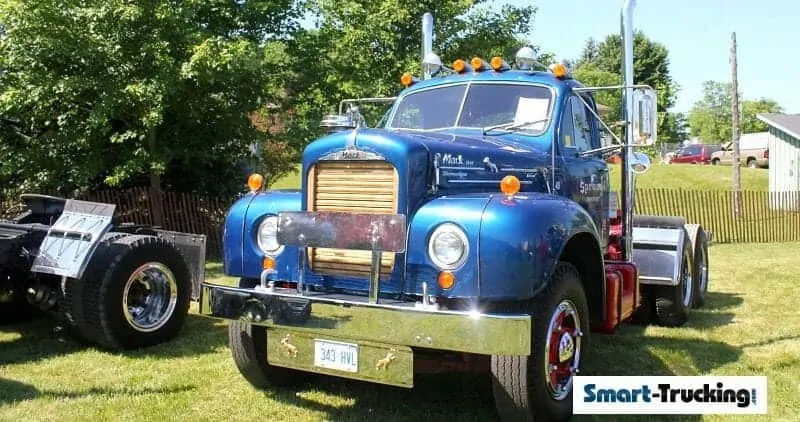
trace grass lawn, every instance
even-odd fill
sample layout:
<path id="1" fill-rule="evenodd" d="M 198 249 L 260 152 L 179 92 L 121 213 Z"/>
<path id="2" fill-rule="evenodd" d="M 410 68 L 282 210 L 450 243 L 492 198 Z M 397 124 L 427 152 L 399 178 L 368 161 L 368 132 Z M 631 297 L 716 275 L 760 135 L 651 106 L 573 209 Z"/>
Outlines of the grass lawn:
<path id="1" fill-rule="evenodd" d="M 359 421 L 420 420 L 495 420 L 490 388 L 481 376 L 469 375 L 419 377 L 413 390 L 321 377 L 314 382 L 296 390 L 264 392 L 253 389 L 237 372 L 228 350 L 225 323 L 191 315 L 183 334 L 172 342 L 141 351 L 118 354 L 82 347 L 55 330 L 49 320 L 0 327 L 0 421 L 165 420 L 212 421 L 225 420 Z M 795 270 L 800 243 L 715 245 L 711 249 L 711 290 L 707 308 L 693 314 L 690 323 L 681 329 L 623 326 L 617 335 L 594 335 L 594 345 L 587 356 L 588 375 L 765 375 L 769 377 L 769 420 L 795 420 L 800 408 L 800 314 L 796 310 L 799 294 L 800 275 Z M 672 418 L 575 416 L 575 421 L 616 420 L 644 421 L 653 420 L 721 421 L 733 418 L 720 416 Z M 219 264 L 209 264 L 209 277 L 223 282 Z"/>
<path id="2" fill-rule="evenodd" d="M 651 188 L 684 189 L 711 191 L 730 191 L 732 186 L 732 166 L 717 166 L 682 164 L 659 165 L 656 161 L 647 173 L 636 177 L 636 184 L 637 188 L 647 189 Z M 741 168 L 741 184 L 743 190 L 758 191 L 766 191 L 768 187 L 768 169 L 760 169 Z M 300 189 L 300 174 L 299 170 L 289 174 L 275 182 L 270 189 Z M 618 190 L 620 181 L 619 165 L 611 165 L 611 171 L 612 189 Z"/>

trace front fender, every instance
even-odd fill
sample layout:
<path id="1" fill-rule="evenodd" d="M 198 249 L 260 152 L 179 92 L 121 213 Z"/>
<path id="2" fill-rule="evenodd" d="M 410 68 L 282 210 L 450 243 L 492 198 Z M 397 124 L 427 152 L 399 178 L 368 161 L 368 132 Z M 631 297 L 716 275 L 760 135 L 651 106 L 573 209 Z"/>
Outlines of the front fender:
<path id="1" fill-rule="evenodd" d="M 489 198 L 486 194 L 464 194 L 438 197 L 429 201 L 420 207 L 413 216 L 409 226 L 407 247 L 405 291 L 411 294 L 419 294 L 423 292 L 422 284 L 427 283 L 429 294 L 452 298 L 472 298 L 479 296 L 478 255 L 478 235 L 483 211 Z M 453 223 L 460 227 L 466 235 L 469 243 L 468 256 L 463 265 L 452 271 L 456 281 L 452 288 L 444 290 L 439 287 L 437 277 L 440 271 L 428 257 L 428 242 L 434 230 L 443 223 Z"/>
<path id="2" fill-rule="evenodd" d="M 256 238 L 258 225 L 269 215 L 276 215 L 281 211 L 299 211 L 301 206 L 301 193 L 296 190 L 274 191 L 260 192 L 254 195 L 250 194 L 240 199 L 233 204 L 226 217 L 223 238 L 223 262 L 225 275 L 244 278 L 259 279 L 262 269 L 263 252 L 259 249 Z M 298 251 L 296 247 L 284 246 L 284 250 L 276 259 L 277 278 L 288 279 L 296 276 L 298 265 Z"/>
<path id="3" fill-rule="evenodd" d="M 546 285 L 568 241 L 577 234 L 586 232 L 599 239 L 598 230 L 591 217 L 580 205 L 566 198 L 542 193 L 530 193 L 509 199 L 501 195 L 494 195 L 488 202 L 483 214 L 480 230 L 479 255 L 480 291 L 482 298 L 497 300 L 518 300 L 533 297 Z"/>

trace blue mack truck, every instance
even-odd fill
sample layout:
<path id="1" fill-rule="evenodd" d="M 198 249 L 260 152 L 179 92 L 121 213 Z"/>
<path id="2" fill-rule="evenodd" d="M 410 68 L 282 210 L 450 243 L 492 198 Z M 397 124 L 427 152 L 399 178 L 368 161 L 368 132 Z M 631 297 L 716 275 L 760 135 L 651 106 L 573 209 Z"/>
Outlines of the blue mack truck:
<path id="1" fill-rule="evenodd" d="M 591 332 L 611 332 L 623 321 L 679 326 L 685 323 L 690 309 L 702 306 L 708 285 L 707 233 L 699 225 L 687 224 L 682 217 L 634 216 L 634 173 L 646 172 L 650 160 L 633 148 L 655 142 L 655 93 L 651 88 L 633 84 L 631 0 L 623 7 L 624 85 L 615 87 L 583 87 L 561 64 L 542 68 L 530 48 L 522 47 L 511 67 L 502 58 L 461 60 L 446 68 L 432 49 L 432 15 L 423 16 L 423 78 L 401 77 L 405 88 L 396 98 L 343 100 L 339 114 L 324 118 L 330 133 L 305 148 L 302 165 L 302 188 L 298 191 L 264 191 L 258 174 L 249 179 L 252 191 L 233 204 L 224 225 L 224 271 L 240 280 L 238 287 L 202 283 L 200 309 L 202 315 L 229 320 L 230 348 L 241 375 L 258 388 L 290 386 L 311 372 L 411 388 L 415 372 L 459 370 L 490 370 L 498 413 L 502 420 L 567 420 L 572 414 L 572 378 L 582 370 Z M 601 89 L 621 89 L 624 96 L 625 140 L 601 146 L 602 123 L 592 93 Z M 359 102 L 391 101 L 392 105 L 381 127 L 368 128 L 358 108 Z M 610 191 L 609 167 L 603 157 L 621 152 L 621 192 Z"/>

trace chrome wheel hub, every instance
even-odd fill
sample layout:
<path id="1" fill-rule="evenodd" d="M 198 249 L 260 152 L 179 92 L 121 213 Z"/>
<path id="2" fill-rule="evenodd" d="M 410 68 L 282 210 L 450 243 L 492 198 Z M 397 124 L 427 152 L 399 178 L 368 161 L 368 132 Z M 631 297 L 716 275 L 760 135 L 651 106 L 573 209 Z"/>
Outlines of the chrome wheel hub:
<path id="1" fill-rule="evenodd" d="M 176 307 L 178 294 L 176 278 L 172 272 L 166 265 L 156 262 L 148 262 L 135 270 L 128 279 L 123 290 L 122 305 L 124 316 L 129 325 L 136 330 L 142 332 L 150 332 L 158 330 L 170 319 Z"/>
<path id="2" fill-rule="evenodd" d="M 573 379 L 579 370 L 582 347 L 581 338 L 583 334 L 581 330 L 581 320 L 574 303 L 569 300 L 564 300 L 557 305 L 550 319 L 545 345 L 544 357 L 545 361 L 545 377 L 548 390 L 552 398 L 559 401 L 566 399 L 572 389 Z"/>

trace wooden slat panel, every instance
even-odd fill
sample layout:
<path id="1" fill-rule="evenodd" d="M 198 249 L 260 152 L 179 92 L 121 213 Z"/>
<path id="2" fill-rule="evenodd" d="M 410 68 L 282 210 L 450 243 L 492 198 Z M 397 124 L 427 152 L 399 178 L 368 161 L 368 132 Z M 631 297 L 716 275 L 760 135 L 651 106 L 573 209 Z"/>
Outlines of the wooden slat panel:
<path id="1" fill-rule="evenodd" d="M 309 211 L 329 211 L 363 213 L 393 214 L 397 212 L 398 175 L 392 164 L 385 162 L 337 161 L 316 163 L 309 173 L 308 185 L 309 189 L 307 200 Z M 309 260 L 312 270 L 320 274 L 368 277 L 370 272 L 371 258 L 370 252 L 319 248 L 310 248 L 309 253 Z M 382 256 L 381 263 L 382 278 L 388 277 L 394 265 L 395 254 L 387 253 Z"/>

